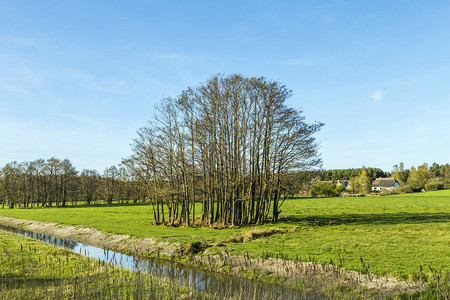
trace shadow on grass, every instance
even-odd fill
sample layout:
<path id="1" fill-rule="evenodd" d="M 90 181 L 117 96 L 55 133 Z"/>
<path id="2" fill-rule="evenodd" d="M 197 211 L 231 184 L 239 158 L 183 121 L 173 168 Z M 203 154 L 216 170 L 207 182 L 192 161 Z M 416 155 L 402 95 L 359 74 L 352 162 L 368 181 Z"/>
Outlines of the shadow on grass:
<path id="1" fill-rule="evenodd" d="M 58 286 L 64 282 L 67 283 L 67 278 L 55 277 L 29 277 L 21 275 L 13 274 L 7 274 L 1 277 L 0 283 L 8 288 L 17 288 L 35 286 Z"/>
<path id="2" fill-rule="evenodd" d="M 400 212 L 398 213 L 366 214 L 351 214 L 329 215 L 305 216 L 288 216 L 280 220 L 281 222 L 294 225 L 323 226 L 348 224 L 357 225 L 384 225 L 407 224 L 438 223 L 443 223 L 450 222 L 450 213 L 412 213 Z"/>

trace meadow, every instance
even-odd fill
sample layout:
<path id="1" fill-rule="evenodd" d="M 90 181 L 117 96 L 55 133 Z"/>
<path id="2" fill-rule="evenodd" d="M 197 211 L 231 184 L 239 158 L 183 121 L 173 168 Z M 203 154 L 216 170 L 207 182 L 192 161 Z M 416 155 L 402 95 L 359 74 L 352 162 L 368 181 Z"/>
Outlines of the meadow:
<path id="1" fill-rule="evenodd" d="M 225 251 L 231 254 L 243 254 L 255 257 L 264 257 L 275 256 L 293 260 L 312 261 L 337 265 L 345 269 L 390 276 L 411 281 L 433 282 L 438 274 L 448 274 L 450 270 L 450 190 L 385 196 L 373 196 L 353 198 L 301 198 L 285 200 L 279 222 L 240 228 L 233 227 L 218 229 L 195 227 L 169 227 L 152 225 L 152 214 L 150 205 L 111 205 L 77 206 L 61 208 L 1 209 L 0 214 L 6 216 L 32 220 L 57 222 L 62 224 L 81 225 L 93 227 L 105 232 L 131 235 L 138 238 L 153 237 L 163 241 L 186 243 L 204 242 L 210 246 L 207 250 L 211 254 Z M 268 231 L 272 228 L 279 228 L 278 233 L 265 237 L 246 239 L 241 238 L 262 229 Z"/>

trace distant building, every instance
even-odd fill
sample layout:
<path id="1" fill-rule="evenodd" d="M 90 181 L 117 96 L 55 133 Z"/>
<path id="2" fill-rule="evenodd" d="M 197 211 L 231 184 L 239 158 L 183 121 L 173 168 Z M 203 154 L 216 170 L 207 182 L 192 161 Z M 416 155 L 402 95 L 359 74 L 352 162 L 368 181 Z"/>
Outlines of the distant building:
<path id="1" fill-rule="evenodd" d="M 378 178 L 374 180 L 372 184 L 372 191 L 392 190 L 393 190 L 400 185 L 399 184 L 394 178 Z"/>
<path id="2" fill-rule="evenodd" d="M 338 185 L 343 185 L 346 189 L 350 189 L 351 188 L 349 184 L 349 180 L 337 180 L 336 183 Z"/>
<path id="3" fill-rule="evenodd" d="M 340 185 L 343 185 L 346 189 L 350 189 L 349 180 L 330 180 L 328 181 L 319 181 L 322 183 L 332 183 L 338 185 L 336 186 Z"/>

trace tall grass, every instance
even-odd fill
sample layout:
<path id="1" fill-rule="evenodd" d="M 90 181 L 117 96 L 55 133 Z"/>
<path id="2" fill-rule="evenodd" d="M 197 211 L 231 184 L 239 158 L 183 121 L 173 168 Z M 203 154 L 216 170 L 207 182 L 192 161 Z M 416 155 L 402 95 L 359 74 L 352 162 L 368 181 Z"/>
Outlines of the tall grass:
<path id="1" fill-rule="evenodd" d="M 230 279 L 217 280 L 201 278 L 193 283 L 204 287 L 196 291 L 189 283 L 190 279 L 188 272 L 175 274 L 169 278 L 160 278 L 150 274 L 150 269 L 141 268 L 138 259 L 136 263 L 136 272 L 126 270 L 102 261 L 82 256 L 76 253 L 49 245 L 42 242 L 0 231 L 0 299 L 262 299 L 319 299 L 310 296 L 301 290 L 282 290 L 277 286 L 243 283 L 239 280 L 233 281 L 237 283 L 230 286 Z M 170 272 L 162 267 L 158 269 L 163 274 Z M 114 258 L 110 258 L 109 262 L 115 262 Z M 182 281 L 188 285 L 181 285 Z"/>
<path id="2" fill-rule="evenodd" d="M 213 298 L 167 280 L 160 279 L 142 272 L 133 272 L 73 253 L 69 251 L 50 246 L 40 242 L 6 233 L 0 231 L 0 294 L 2 299 L 180 299 L 206 299 Z"/>

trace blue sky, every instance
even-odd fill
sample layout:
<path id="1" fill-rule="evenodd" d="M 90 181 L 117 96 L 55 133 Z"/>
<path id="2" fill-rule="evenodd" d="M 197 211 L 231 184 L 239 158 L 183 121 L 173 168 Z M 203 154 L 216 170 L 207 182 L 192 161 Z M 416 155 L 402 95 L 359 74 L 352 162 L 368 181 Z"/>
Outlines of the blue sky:
<path id="1" fill-rule="evenodd" d="M 262 76 L 282 82 L 294 92 L 288 104 L 303 110 L 308 122 L 320 121 L 326 124 L 316 136 L 320 144 L 324 168 L 379 167 L 388 172 L 402 160 L 407 167 L 433 162 L 449 163 L 450 133 L 450 1 L 148 1 L 48 1 L 0 1 L 0 167 L 9 162 L 52 157 L 69 158 L 78 169 L 95 168 L 102 172 L 104 168 L 116 164 L 131 153 L 130 144 L 136 133 L 154 115 L 154 106 L 164 97 L 175 96 L 189 86 L 195 86 L 217 73 Z"/>

